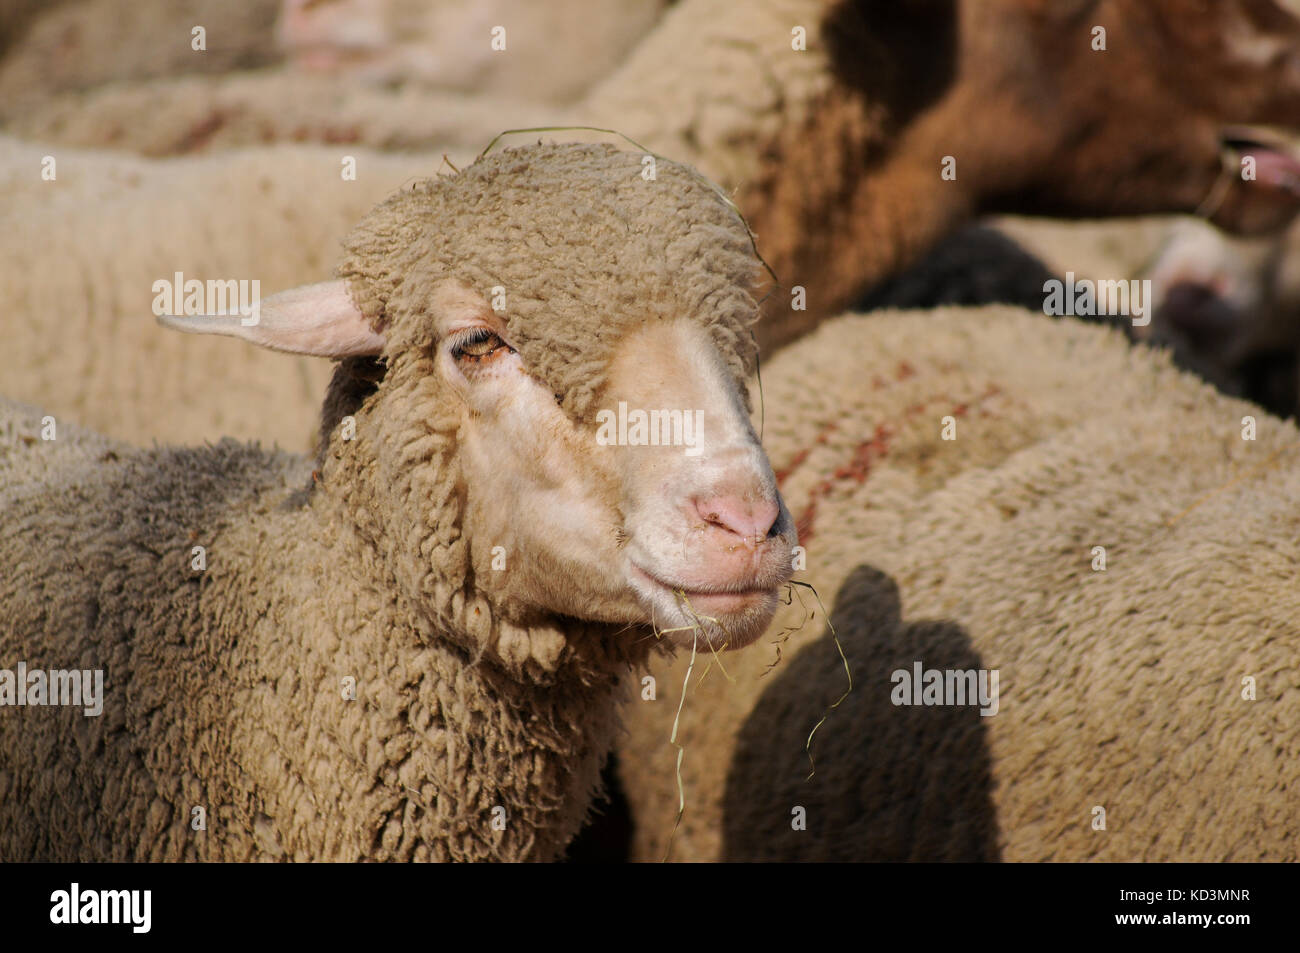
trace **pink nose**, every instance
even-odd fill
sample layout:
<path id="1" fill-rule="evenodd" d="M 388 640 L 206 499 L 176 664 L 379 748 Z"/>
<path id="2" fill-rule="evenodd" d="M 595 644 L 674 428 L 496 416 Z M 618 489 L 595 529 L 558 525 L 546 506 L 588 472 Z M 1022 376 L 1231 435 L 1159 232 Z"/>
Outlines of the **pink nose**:
<path id="1" fill-rule="evenodd" d="M 752 501 L 729 495 L 720 495 L 695 501 L 697 512 L 706 522 L 743 540 L 747 543 L 756 544 L 766 539 L 779 516 L 779 506 L 775 500 L 767 499 Z"/>

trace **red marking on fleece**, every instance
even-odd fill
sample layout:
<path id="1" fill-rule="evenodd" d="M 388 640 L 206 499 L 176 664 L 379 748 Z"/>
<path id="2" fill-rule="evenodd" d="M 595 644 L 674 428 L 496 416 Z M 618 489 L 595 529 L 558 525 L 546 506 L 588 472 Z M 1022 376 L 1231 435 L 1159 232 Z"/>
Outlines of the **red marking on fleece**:
<path id="1" fill-rule="evenodd" d="M 880 423 L 871 437 L 855 445 L 849 460 L 812 488 L 807 503 L 795 521 L 800 545 L 806 545 L 814 535 L 816 519 L 820 504 L 837 485 L 850 481 L 861 486 L 866 481 L 875 463 L 887 456 L 897 429 L 888 423 Z M 950 414 L 957 418 L 966 417 L 972 409 L 988 399 L 1002 394 L 1001 388 L 991 382 L 981 394 L 972 401 L 957 402 L 948 394 L 937 395 L 929 400 L 909 405 L 903 412 L 902 421 L 909 421 L 924 412 L 927 406 L 936 403 L 951 404 Z M 776 474 L 779 485 L 806 461 L 815 447 L 825 444 L 830 434 L 839 427 L 833 422 L 823 427 L 812 443 L 798 452 L 787 466 Z M 899 381 L 915 374 L 915 370 L 905 362 L 900 362 L 897 373 Z"/>

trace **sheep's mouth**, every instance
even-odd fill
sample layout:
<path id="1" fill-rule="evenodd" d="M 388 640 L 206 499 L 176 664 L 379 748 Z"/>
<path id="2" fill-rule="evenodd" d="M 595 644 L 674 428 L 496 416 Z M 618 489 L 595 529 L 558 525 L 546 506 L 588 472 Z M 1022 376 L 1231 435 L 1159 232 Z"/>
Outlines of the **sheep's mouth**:
<path id="1" fill-rule="evenodd" d="M 632 573 L 637 584 L 633 587 L 651 615 L 656 626 L 676 644 L 690 646 L 695 636 L 703 636 L 702 644 L 718 649 L 744 647 L 762 635 L 776 608 L 783 579 L 766 586 L 759 580 L 702 588 L 693 588 L 663 578 L 632 562 Z"/>
<path id="2" fill-rule="evenodd" d="M 1296 136 L 1269 127 L 1247 126 L 1234 126 L 1223 129 L 1220 135 L 1220 143 L 1235 172 L 1241 174 L 1243 157 L 1254 158 L 1254 179 L 1251 184 L 1268 186 L 1300 197 L 1300 143 Z"/>
<path id="3" fill-rule="evenodd" d="M 697 600 L 720 600 L 727 599 L 750 600 L 772 594 L 777 591 L 777 586 L 765 586 L 758 584 L 737 584 L 704 588 L 695 588 L 679 583 L 664 579 L 633 563 L 632 568 L 637 574 L 662 589 L 693 602 Z"/>

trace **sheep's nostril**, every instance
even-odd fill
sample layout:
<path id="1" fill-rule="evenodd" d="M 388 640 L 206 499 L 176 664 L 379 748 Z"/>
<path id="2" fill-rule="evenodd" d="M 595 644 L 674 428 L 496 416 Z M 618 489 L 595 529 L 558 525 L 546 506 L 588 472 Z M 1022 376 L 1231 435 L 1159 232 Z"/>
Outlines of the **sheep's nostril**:
<path id="1" fill-rule="evenodd" d="M 779 507 L 775 500 L 745 500 L 738 496 L 720 496 L 696 501 L 696 511 L 706 522 L 742 539 L 749 543 L 757 544 L 769 538 L 779 516 Z"/>

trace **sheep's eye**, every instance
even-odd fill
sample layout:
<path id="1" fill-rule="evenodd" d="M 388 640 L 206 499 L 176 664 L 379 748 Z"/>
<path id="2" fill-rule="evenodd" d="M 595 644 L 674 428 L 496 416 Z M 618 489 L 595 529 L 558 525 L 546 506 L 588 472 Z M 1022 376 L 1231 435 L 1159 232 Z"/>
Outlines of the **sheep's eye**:
<path id="1" fill-rule="evenodd" d="M 485 328 L 479 327 L 466 330 L 454 337 L 450 344 L 450 353 L 455 360 L 479 363 L 493 358 L 500 353 L 513 353 L 514 349 L 509 346 L 496 334 Z"/>

